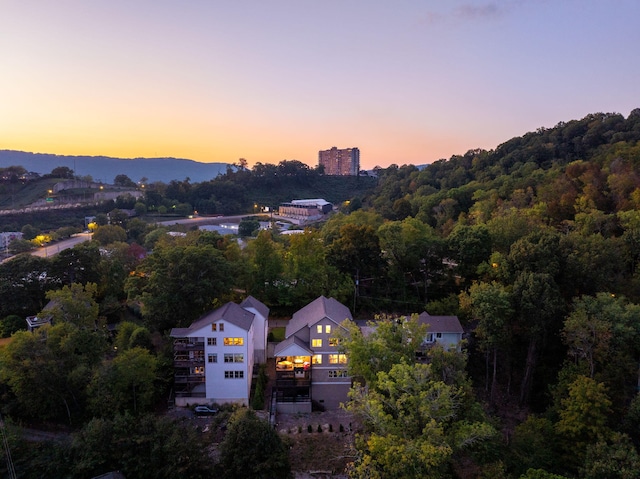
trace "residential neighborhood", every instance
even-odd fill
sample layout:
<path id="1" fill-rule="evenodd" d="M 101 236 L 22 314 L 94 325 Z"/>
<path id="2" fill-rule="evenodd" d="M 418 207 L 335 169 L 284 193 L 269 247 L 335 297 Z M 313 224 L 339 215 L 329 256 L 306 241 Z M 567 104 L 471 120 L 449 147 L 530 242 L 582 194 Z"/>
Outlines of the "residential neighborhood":
<path id="1" fill-rule="evenodd" d="M 345 332 L 344 321 L 353 322 L 352 312 L 346 306 L 333 298 L 319 297 L 294 313 L 286 325 L 284 340 L 273 345 L 270 354 L 268 340 L 269 308 L 251 295 L 239 304 L 230 302 L 204 315 L 187 328 L 172 328 L 170 335 L 173 339 L 175 380 L 175 406 L 238 404 L 248 406 L 257 364 L 265 363 L 275 370 L 275 382 L 271 389 L 276 413 L 287 414 L 310 413 L 314 410 L 338 410 L 346 401 L 353 381 L 348 372 L 348 357 L 340 347 L 338 331 Z M 457 349 L 462 341 L 463 331 L 457 316 L 432 316 L 423 311 L 418 317 L 419 324 L 425 325 L 428 331 L 421 345 L 416 348 L 416 359 L 424 358 L 424 348 L 439 344 L 446 349 Z M 376 327 L 370 324 L 364 328 Z"/>

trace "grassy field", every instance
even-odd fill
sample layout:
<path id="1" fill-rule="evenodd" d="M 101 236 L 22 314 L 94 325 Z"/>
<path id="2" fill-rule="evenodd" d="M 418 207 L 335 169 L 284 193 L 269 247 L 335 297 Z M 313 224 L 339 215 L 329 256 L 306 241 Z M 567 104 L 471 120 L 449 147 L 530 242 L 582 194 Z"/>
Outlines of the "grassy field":
<path id="1" fill-rule="evenodd" d="M 25 186 L 20 183 L 4 185 L 0 188 L 0 209 L 19 209 L 31 204 L 39 199 L 44 199 L 47 195 L 50 188 L 61 180 L 58 179 L 49 178 L 27 183 Z"/>

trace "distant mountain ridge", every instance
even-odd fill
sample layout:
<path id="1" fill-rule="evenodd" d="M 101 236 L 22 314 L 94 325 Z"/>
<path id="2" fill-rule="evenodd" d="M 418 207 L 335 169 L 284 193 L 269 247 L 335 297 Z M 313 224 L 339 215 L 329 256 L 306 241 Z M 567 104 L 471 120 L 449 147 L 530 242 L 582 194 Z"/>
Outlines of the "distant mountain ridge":
<path id="1" fill-rule="evenodd" d="M 144 158 L 126 159 L 101 156 L 77 156 L 34 153 L 10 150 L 0 150 L 0 167 L 21 166 L 28 171 L 46 175 L 53 169 L 59 166 L 67 167 L 73 170 L 76 175 L 81 177 L 89 175 L 96 181 L 112 183 L 115 177 L 120 174 L 126 175 L 136 183 L 145 176 L 151 182 L 159 181 L 167 183 L 173 180 L 183 180 L 188 177 L 191 182 L 199 182 L 208 181 L 226 172 L 228 163 L 203 163 L 188 159 L 168 158 Z"/>

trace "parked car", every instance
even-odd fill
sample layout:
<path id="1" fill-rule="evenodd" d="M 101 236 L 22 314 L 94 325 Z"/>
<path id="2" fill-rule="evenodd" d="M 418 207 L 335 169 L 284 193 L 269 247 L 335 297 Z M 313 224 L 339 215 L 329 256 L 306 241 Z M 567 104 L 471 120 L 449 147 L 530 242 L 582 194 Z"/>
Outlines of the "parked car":
<path id="1" fill-rule="evenodd" d="M 218 409 L 214 408 L 211 408 L 207 406 L 196 406 L 193 412 L 197 415 L 214 415 L 218 413 Z"/>

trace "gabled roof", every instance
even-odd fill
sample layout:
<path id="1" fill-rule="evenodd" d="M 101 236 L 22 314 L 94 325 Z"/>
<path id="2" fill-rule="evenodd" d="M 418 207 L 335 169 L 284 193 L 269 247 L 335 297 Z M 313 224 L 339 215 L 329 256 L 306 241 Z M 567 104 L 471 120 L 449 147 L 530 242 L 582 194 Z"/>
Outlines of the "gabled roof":
<path id="1" fill-rule="evenodd" d="M 269 308 L 264 304 L 252 296 L 250 294 L 240 305 L 241 307 L 246 308 L 252 307 L 261 315 L 266 319 L 268 319 L 269 313 Z"/>
<path id="2" fill-rule="evenodd" d="M 218 321 L 222 320 L 235 325 L 243 329 L 248 331 L 252 325 L 255 314 L 250 312 L 233 302 L 229 302 L 222 306 L 204 315 L 193 323 L 187 328 L 174 328 L 171 332 L 171 337 L 183 337 L 194 331 Z"/>
<path id="3" fill-rule="evenodd" d="M 428 324 L 428 333 L 453 333 L 462 334 L 464 331 L 457 316 L 431 316 L 425 311 L 419 315 L 418 320 L 419 324 Z"/>
<path id="4" fill-rule="evenodd" d="M 291 336 L 305 327 L 310 327 L 325 317 L 330 319 L 338 325 L 346 319 L 353 320 L 350 310 L 345 306 L 333 298 L 328 298 L 321 296 L 316 299 L 299 310 L 293 315 L 286 328 L 286 337 Z"/>
<path id="5" fill-rule="evenodd" d="M 289 356 L 310 356 L 314 354 L 308 347 L 306 343 L 302 340 L 295 336 L 292 336 L 282 341 L 275 346 L 274 351 L 274 357 Z"/>

